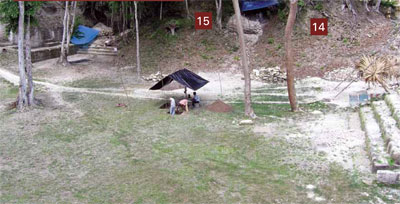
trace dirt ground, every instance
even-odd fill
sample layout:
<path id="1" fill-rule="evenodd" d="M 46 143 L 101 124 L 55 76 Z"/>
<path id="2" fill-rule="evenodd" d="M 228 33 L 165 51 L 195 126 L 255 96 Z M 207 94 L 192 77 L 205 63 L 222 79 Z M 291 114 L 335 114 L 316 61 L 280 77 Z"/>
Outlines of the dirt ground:
<path id="1" fill-rule="evenodd" d="M 295 82 L 301 111 L 294 114 L 290 112 L 285 84 L 268 84 L 252 80 L 253 107 L 258 117 L 253 126 L 240 126 L 239 121 L 243 120 L 243 85 L 242 74 L 238 70 L 238 62 L 233 59 L 237 55 L 226 49 L 221 55 L 227 54 L 227 58 L 210 59 L 214 45 L 208 41 L 201 43 L 202 58 L 197 58 L 189 67 L 200 67 L 204 60 L 218 63 L 227 60 L 222 69 L 209 68 L 196 72 L 211 82 L 197 92 L 205 104 L 221 99 L 234 107 L 233 112 L 225 114 L 212 113 L 203 108 L 192 110 L 188 114 L 171 118 L 160 106 L 170 97 L 183 98 L 183 90 L 163 91 L 148 91 L 153 83 L 138 80 L 131 64 L 118 64 L 122 57 L 109 57 L 79 54 L 70 56 L 71 66 L 63 67 L 56 64 L 56 59 L 35 63 L 33 75 L 36 81 L 37 95 L 44 105 L 28 111 L 18 112 L 7 109 L 7 104 L 15 100 L 18 90 L 13 84 L 18 84 L 17 63 L 1 55 L 0 67 L 0 203 L 248 203 L 399 203 L 400 191 L 398 186 L 383 186 L 375 182 L 365 150 L 365 138 L 356 109 L 350 106 L 349 95 L 368 89 L 367 85 L 360 81 L 354 83 L 340 95 L 336 96 L 349 82 L 335 88 L 347 75 L 353 74 L 351 66 L 359 55 L 388 45 L 388 35 L 395 24 L 382 18 L 359 26 L 340 22 L 332 22 L 332 27 L 345 26 L 344 33 L 332 32 L 331 36 L 321 37 L 304 36 L 295 39 L 296 53 L 299 60 L 296 71 L 300 78 Z M 269 62 L 252 61 L 258 66 L 266 66 L 281 61 L 282 49 L 276 50 L 280 42 L 279 32 L 275 32 L 267 26 L 262 42 L 274 37 L 275 41 L 266 48 L 258 44 L 254 50 Z M 163 64 L 172 70 L 182 67 L 182 61 L 188 62 L 192 59 L 189 53 L 171 61 L 164 59 Z M 376 94 L 384 93 L 380 87 L 372 87 L 367 93 Z M 128 104 L 126 108 L 115 106 L 120 103 Z M 368 21 L 368 16 L 360 15 L 362 19 Z M 205 33 L 196 33 L 202 37 L 207 38 Z M 171 47 L 184 51 L 185 47 Z M 353 27 L 358 29 L 356 33 L 351 33 Z M 309 77 L 304 76 L 319 76 L 325 78 Z"/>
<path id="2" fill-rule="evenodd" d="M 146 203 L 207 202 L 230 203 L 234 202 L 311 203 L 395 203 L 399 198 L 398 189 L 380 186 L 374 182 L 374 175 L 369 172 L 370 165 L 364 149 L 364 135 L 361 130 L 357 113 L 349 107 L 348 94 L 366 89 L 364 82 L 356 82 L 338 98 L 333 97 L 340 90 L 332 90 L 339 82 L 325 80 L 318 78 L 309 78 L 297 81 L 298 94 L 304 98 L 299 101 L 305 103 L 300 114 L 289 114 L 288 104 L 278 104 L 285 101 L 286 91 L 284 85 L 273 85 L 254 82 L 253 90 L 255 103 L 254 108 L 259 117 L 254 126 L 243 127 L 237 124 L 243 117 L 242 104 L 233 103 L 234 112 L 226 114 L 215 114 L 202 109 L 192 111 L 187 115 L 170 118 L 166 111 L 158 108 L 170 96 L 183 96 L 183 90 L 152 92 L 146 90 L 153 84 L 138 85 L 135 76 L 123 76 L 126 84 L 118 84 L 114 78 L 117 68 L 110 66 L 112 59 L 103 58 L 98 61 L 90 55 L 76 55 L 69 59 L 85 61 L 66 68 L 54 66 L 55 59 L 34 64 L 35 72 L 39 73 L 37 84 L 37 96 L 45 106 L 19 113 L 5 109 L 7 103 L 14 100 L 18 89 L 2 79 L 0 95 L 1 104 L 0 153 L 1 189 L 0 202 L 52 203 L 57 202 L 80 203 L 124 203 L 131 202 Z M 242 84 L 241 75 L 228 72 L 218 73 L 198 73 L 211 82 L 199 92 L 201 97 L 208 101 L 223 98 L 227 101 L 242 101 Z M 18 77 L 14 75 L 15 65 L 0 68 L 0 75 L 18 84 Z M 117 103 L 127 103 L 127 108 L 116 108 Z M 262 103 L 268 100 L 279 103 L 267 105 Z M 381 91 L 378 87 L 369 91 L 376 92 Z M 322 103 L 308 103 L 313 101 L 326 101 Z M 128 92 L 128 99 L 124 92 L 124 86 Z M 59 75 L 69 75 L 65 79 Z"/>

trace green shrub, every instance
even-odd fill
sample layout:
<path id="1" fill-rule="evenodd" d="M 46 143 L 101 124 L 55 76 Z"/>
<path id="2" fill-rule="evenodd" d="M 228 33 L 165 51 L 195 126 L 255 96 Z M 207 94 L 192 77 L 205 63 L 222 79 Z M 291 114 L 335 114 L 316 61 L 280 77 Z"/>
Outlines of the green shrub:
<path id="1" fill-rule="evenodd" d="M 285 22 L 287 18 L 287 14 L 288 16 L 287 11 L 286 9 L 279 9 L 278 12 L 278 17 L 280 21 Z"/>
<path id="2" fill-rule="evenodd" d="M 274 44 L 274 38 L 268 38 L 268 44 Z"/>
<path id="3" fill-rule="evenodd" d="M 279 43 L 276 48 L 276 50 L 280 50 L 282 48 L 282 44 Z"/>
<path id="4" fill-rule="evenodd" d="M 305 4 L 304 0 L 299 0 L 298 3 L 299 8 L 300 7 L 304 7 L 305 5 Z"/>
<path id="5" fill-rule="evenodd" d="M 318 11 L 322 11 L 323 10 L 323 6 L 321 2 L 317 3 L 314 7 L 314 9 Z"/>
<path id="6" fill-rule="evenodd" d="M 395 8 L 396 4 L 397 6 L 397 1 L 395 0 L 382 0 L 381 5 L 384 7 L 390 7 Z"/>

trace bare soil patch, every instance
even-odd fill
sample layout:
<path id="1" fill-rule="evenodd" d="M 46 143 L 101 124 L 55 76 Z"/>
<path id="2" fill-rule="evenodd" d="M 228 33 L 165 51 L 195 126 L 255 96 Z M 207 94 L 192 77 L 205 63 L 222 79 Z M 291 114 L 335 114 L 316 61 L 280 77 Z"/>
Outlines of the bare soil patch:
<path id="1" fill-rule="evenodd" d="M 213 112 L 221 113 L 225 113 L 233 111 L 233 110 L 232 106 L 229 105 L 220 100 L 218 100 L 213 103 L 207 106 L 206 109 Z"/>

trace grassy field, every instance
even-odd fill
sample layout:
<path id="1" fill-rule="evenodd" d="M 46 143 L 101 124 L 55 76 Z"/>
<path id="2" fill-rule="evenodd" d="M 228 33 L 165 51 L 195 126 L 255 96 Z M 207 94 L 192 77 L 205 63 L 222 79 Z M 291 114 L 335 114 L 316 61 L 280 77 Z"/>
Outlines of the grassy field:
<path id="1" fill-rule="evenodd" d="M 324 203 L 367 203 L 376 199 L 388 200 L 380 194 L 380 187 L 362 183 L 356 172 L 344 171 L 341 166 L 327 162 L 324 158 L 310 150 L 309 141 L 288 140 L 281 136 L 296 130 L 296 127 L 281 126 L 270 135 L 255 134 L 251 126 L 240 126 L 232 122 L 242 119 L 242 111 L 240 105 L 231 114 L 215 114 L 201 109 L 193 111 L 189 114 L 172 117 L 165 113 L 168 111 L 156 108 L 163 102 L 130 99 L 127 109 L 114 106 L 122 100 L 114 97 L 70 93 L 65 93 L 61 95 L 67 106 L 49 105 L 26 112 L 0 111 L 0 203 L 250 203 L 313 203 L 318 201 L 307 197 L 311 193 L 325 199 Z M 15 88 L 0 80 L 0 103 L 15 97 Z M 272 113 L 280 117 L 303 117 L 300 115 L 292 116 L 287 113 L 288 106 L 264 106 L 265 114 Z M 309 183 L 317 187 L 311 192 L 306 187 Z M 262 107 L 256 107 L 256 113 L 261 116 Z M 256 125 L 261 125 L 267 120 L 259 119 Z"/>

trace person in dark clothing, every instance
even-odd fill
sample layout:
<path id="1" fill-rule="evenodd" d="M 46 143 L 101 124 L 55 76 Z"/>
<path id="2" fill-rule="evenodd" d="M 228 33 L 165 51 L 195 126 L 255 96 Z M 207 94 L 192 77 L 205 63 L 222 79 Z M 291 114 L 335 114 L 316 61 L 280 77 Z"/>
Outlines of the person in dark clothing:
<path id="1" fill-rule="evenodd" d="M 200 104 L 200 97 L 195 93 L 197 92 L 193 92 L 192 106 L 195 107 L 196 102 L 198 104 Z"/>

